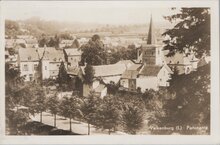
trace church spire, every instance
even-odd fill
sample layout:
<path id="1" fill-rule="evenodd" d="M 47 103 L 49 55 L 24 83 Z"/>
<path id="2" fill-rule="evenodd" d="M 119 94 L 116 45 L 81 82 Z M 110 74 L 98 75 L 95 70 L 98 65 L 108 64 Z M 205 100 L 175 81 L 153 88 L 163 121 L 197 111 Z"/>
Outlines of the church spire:
<path id="1" fill-rule="evenodd" d="M 148 34 L 147 40 L 147 44 L 155 44 L 156 43 L 155 40 L 156 42 L 154 35 L 153 26 L 152 17 L 152 13 L 151 15 L 150 22 Z"/>

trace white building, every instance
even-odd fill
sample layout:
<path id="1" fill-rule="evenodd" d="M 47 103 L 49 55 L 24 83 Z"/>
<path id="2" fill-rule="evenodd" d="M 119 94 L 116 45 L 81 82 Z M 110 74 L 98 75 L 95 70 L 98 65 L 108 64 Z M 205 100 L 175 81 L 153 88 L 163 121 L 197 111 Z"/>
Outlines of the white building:
<path id="1" fill-rule="evenodd" d="M 18 58 L 18 64 L 20 71 L 20 75 L 24 77 L 25 81 L 30 81 L 34 80 L 34 78 L 36 74 L 38 69 L 39 59 L 38 54 L 35 48 L 31 49 L 33 48 L 27 49 L 29 48 L 21 48 L 19 49 Z"/>

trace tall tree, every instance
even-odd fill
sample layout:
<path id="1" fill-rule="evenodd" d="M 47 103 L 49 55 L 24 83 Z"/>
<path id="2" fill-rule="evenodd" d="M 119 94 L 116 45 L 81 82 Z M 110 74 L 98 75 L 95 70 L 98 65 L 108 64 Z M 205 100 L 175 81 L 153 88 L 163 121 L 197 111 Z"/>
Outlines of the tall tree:
<path id="1" fill-rule="evenodd" d="M 77 96 L 73 96 L 69 97 L 65 96 L 62 100 L 60 106 L 60 112 L 62 116 L 69 118 L 70 127 L 70 131 L 72 131 L 72 119 L 74 119 L 74 117 L 81 116 L 82 116 L 81 108 L 82 102 Z"/>
<path id="2" fill-rule="evenodd" d="M 69 81 L 70 83 L 70 78 L 68 74 L 67 73 L 65 65 L 63 61 L 62 60 L 59 70 L 59 72 L 57 80 L 59 85 L 59 88 L 62 90 L 66 90 L 68 87 Z"/>
<path id="3" fill-rule="evenodd" d="M 56 116 L 59 111 L 59 104 L 60 102 L 58 96 L 57 98 L 57 93 L 53 94 L 55 95 L 49 97 L 47 100 L 47 106 L 49 110 L 54 116 L 54 127 L 56 127 Z"/>
<path id="4" fill-rule="evenodd" d="M 165 19 L 169 20 L 171 22 L 177 22 L 177 23 L 172 29 L 168 29 L 165 33 L 162 34 L 165 36 L 169 36 L 169 39 L 168 39 L 163 42 L 167 45 L 163 48 L 166 50 L 170 50 L 167 56 L 171 56 L 175 54 L 177 52 L 183 53 L 185 50 L 185 48 L 195 51 L 198 58 L 199 57 L 200 58 L 204 53 L 209 55 L 210 53 L 210 9 L 208 8 L 181 8 L 180 12 L 170 16 L 166 16 Z"/>
<path id="5" fill-rule="evenodd" d="M 125 131 L 131 134 L 136 134 L 137 131 L 143 127 L 144 115 L 143 108 L 139 108 L 141 107 L 135 105 L 132 103 L 127 103 L 124 105 L 124 109 L 122 117 L 123 119 L 123 124 Z"/>
<path id="6" fill-rule="evenodd" d="M 93 65 L 87 64 L 84 70 L 85 74 L 84 77 L 85 83 L 90 85 L 91 84 L 92 84 L 94 78 L 95 72 L 92 66 Z"/>
<path id="7" fill-rule="evenodd" d="M 96 120 L 97 120 L 95 124 L 97 128 L 106 129 L 108 130 L 109 136 L 114 129 L 120 124 L 121 118 L 121 114 L 120 110 L 116 107 L 116 103 L 113 98 L 113 96 L 105 96 L 103 100 L 101 105 L 98 109 L 97 112 L 96 116 L 97 114 Z"/>
<path id="8" fill-rule="evenodd" d="M 97 115 L 97 111 L 99 107 L 101 104 L 101 100 L 100 98 L 95 96 L 93 92 L 88 96 L 89 97 L 84 98 L 84 101 L 82 109 L 83 115 L 84 117 L 83 118 L 87 121 L 88 125 L 88 135 L 90 135 L 90 124 L 95 124 L 95 121 L 97 118 L 96 119 Z"/>
<path id="9" fill-rule="evenodd" d="M 174 96 L 170 99 L 166 101 L 157 99 L 157 102 L 163 103 L 163 109 L 164 113 L 155 114 L 157 115 L 149 121 L 149 125 L 166 126 L 179 126 L 181 123 L 181 127 L 174 131 L 181 134 L 199 134 L 197 135 L 206 134 L 210 134 L 210 64 L 206 65 L 201 67 L 195 72 L 193 72 L 187 75 L 179 75 L 177 79 L 173 80 L 173 81 L 170 85 L 171 95 Z M 187 126 L 207 127 L 207 129 L 201 130 L 187 129 Z M 153 131 L 154 134 L 161 133 L 166 134 L 170 134 L 174 132 L 163 132 Z M 164 93 L 160 95 L 164 98 L 164 94 Z"/>
<path id="10" fill-rule="evenodd" d="M 106 53 L 104 49 L 104 45 L 102 41 L 100 40 L 100 36 L 98 35 L 93 35 L 92 37 L 87 44 L 81 47 L 83 52 L 82 55 L 82 64 L 86 63 L 89 64 L 94 65 L 98 65 L 105 64 L 106 62 Z"/>
<path id="11" fill-rule="evenodd" d="M 43 110 L 44 112 L 47 108 L 46 107 L 46 98 L 45 94 L 46 95 L 44 90 L 40 85 L 39 87 L 35 86 L 37 88 L 34 95 L 35 95 L 35 100 L 34 98 L 32 104 L 31 108 L 33 111 L 33 113 L 40 113 L 40 122 L 42 122 L 42 116 Z"/>

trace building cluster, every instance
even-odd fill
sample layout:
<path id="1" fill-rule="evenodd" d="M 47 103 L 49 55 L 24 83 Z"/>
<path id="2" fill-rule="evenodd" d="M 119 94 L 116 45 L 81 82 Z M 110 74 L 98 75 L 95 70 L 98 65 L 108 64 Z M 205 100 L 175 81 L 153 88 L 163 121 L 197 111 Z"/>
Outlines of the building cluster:
<path id="1" fill-rule="evenodd" d="M 93 83 L 89 84 L 84 83 L 83 79 L 83 75 L 86 75 L 84 70 L 86 66 L 80 66 L 79 64 L 81 60 L 82 51 L 77 48 L 67 48 L 59 49 L 52 47 L 41 47 L 43 48 L 35 47 L 29 47 L 26 41 L 27 48 L 18 48 L 18 55 L 11 55 L 6 53 L 6 61 L 10 63 L 13 66 L 17 66 L 20 71 L 20 75 L 24 77 L 26 81 L 30 81 L 34 80 L 38 67 L 39 62 L 41 62 L 41 69 L 42 79 L 56 79 L 58 75 L 61 62 L 64 62 L 68 74 L 72 79 L 75 82 L 73 88 L 82 88 L 80 93 L 84 96 L 88 96 L 92 90 L 97 96 L 103 97 L 107 95 L 107 84 L 117 84 L 120 86 L 119 90 L 130 91 L 135 91 L 139 90 L 143 92 L 150 89 L 157 90 L 161 87 L 167 87 L 170 85 L 169 82 L 173 73 L 175 68 L 177 69 L 179 74 L 188 74 L 197 69 L 201 65 L 202 61 L 208 62 L 203 59 L 201 60 L 197 59 L 193 53 L 194 52 L 180 54 L 178 53 L 172 57 L 166 57 L 165 54 L 167 54 L 163 51 L 163 47 L 159 42 L 158 44 L 154 35 L 154 31 L 151 18 L 149 30 L 147 38 L 147 42 L 142 44 L 137 53 L 137 60 L 122 60 L 114 64 L 94 66 L 93 65 L 94 73 Z M 71 42 L 67 40 L 62 42 L 60 45 L 64 47 L 73 45 L 71 40 Z M 88 40 L 80 39 L 82 42 L 79 43 L 86 43 Z M 109 38 L 105 38 L 105 44 L 108 44 Z M 19 38 L 16 42 L 22 40 L 26 38 Z M 35 44 L 35 42 L 31 40 L 32 44 Z M 7 41 L 6 43 L 7 47 L 9 45 Z"/>

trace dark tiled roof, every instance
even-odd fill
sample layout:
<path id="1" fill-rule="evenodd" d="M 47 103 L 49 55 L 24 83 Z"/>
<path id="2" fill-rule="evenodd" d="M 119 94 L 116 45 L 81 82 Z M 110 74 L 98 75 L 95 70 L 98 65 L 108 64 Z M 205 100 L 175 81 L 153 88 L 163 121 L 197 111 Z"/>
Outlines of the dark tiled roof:
<path id="1" fill-rule="evenodd" d="M 159 72 L 161 68 L 160 66 L 150 65 L 144 65 L 141 69 L 139 73 L 140 75 L 149 76 L 157 76 L 157 75 Z"/>
<path id="2" fill-rule="evenodd" d="M 19 55 L 20 61 L 38 61 L 39 59 L 37 51 L 35 48 L 20 48 L 19 51 Z"/>

